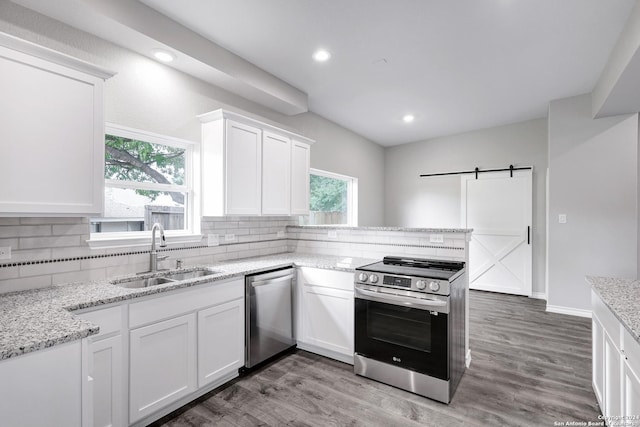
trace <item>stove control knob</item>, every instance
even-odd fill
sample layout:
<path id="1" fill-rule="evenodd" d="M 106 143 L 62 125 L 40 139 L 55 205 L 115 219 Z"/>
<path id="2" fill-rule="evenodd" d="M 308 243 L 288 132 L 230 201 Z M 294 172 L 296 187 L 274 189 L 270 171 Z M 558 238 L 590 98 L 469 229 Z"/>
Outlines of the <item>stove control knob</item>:
<path id="1" fill-rule="evenodd" d="M 416 283 L 416 288 L 420 290 L 424 290 L 426 287 L 426 282 L 423 280 L 418 280 Z"/>
<path id="2" fill-rule="evenodd" d="M 365 273 L 363 272 L 359 274 L 358 279 L 362 282 L 366 282 L 368 278 L 368 275 Z"/>
<path id="3" fill-rule="evenodd" d="M 440 289 L 440 286 L 438 282 L 434 281 L 433 281 L 429 283 L 429 287 L 431 291 L 436 292 Z"/>
<path id="4" fill-rule="evenodd" d="M 377 283 L 378 281 L 378 276 L 374 274 L 373 274 L 369 277 L 369 281 L 372 283 Z"/>

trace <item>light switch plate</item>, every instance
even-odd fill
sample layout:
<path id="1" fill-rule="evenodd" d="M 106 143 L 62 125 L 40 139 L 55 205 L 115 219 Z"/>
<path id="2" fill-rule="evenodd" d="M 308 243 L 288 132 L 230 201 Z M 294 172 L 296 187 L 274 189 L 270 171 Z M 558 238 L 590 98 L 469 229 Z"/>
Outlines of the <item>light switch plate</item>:
<path id="1" fill-rule="evenodd" d="M 11 259 L 11 248 L 10 246 L 8 247 L 0 247 L 0 259 Z"/>
<path id="2" fill-rule="evenodd" d="M 559 214 L 558 220 L 560 224 L 564 224 L 567 223 L 567 215 L 565 214 Z"/>
<path id="3" fill-rule="evenodd" d="M 338 237 L 337 230 L 329 230 L 328 233 L 328 238 L 336 238 Z"/>
<path id="4" fill-rule="evenodd" d="M 277 238 L 284 238 L 285 236 L 285 231 L 278 231 L 277 234 Z"/>
<path id="5" fill-rule="evenodd" d="M 236 238 L 235 234 L 225 234 L 225 241 L 228 242 L 232 242 L 236 240 Z"/>
<path id="6" fill-rule="evenodd" d="M 207 245 L 210 247 L 219 245 L 219 235 L 215 234 L 208 234 L 207 237 Z"/>
<path id="7" fill-rule="evenodd" d="M 444 235 L 440 234 L 433 234 L 429 236 L 430 242 L 431 243 L 444 243 Z"/>

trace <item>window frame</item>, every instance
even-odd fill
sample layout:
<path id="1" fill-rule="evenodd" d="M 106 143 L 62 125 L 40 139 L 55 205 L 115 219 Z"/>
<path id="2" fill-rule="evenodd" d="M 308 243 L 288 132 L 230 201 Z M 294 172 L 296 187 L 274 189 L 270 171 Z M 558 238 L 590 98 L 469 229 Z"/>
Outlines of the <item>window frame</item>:
<path id="1" fill-rule="evenodd" d="M 309 175 L 314 175 L 345 181 L 347 182 L 347 224 L 318 224 L 318 226 L 354 227 L 358 227 L 358 178 L 350 176 L 313 168 L 310 168 Z M 310 226 L 314 226 L 316 224 L 309 224 Z"/>
<path id="2" fill-rule="evenodd" d="M 185 149 L 185 184 L 181 185 L 104 179 L 104 188 L 110 187 L 114 188 L 150 190 L 168 192 L 179 192 L 185 194 L 185 229 L 179 230 L 166 230 L 167 244 L 200 242 L 202 238 L 200 231 L 200 219 L 199 204 L 196 199 L 198 192 L 196 176 L 199 172 L 199 144 L 195 142 L 106 122 L 104 135 L 112 135 L 157 144 Z M 129 231 L 98 233 L 90 233 L 90 237 L 87 243 L 92 248 L 121 247 L 147 245 L 151 243 L 151 230 L 146 231 Z"/>

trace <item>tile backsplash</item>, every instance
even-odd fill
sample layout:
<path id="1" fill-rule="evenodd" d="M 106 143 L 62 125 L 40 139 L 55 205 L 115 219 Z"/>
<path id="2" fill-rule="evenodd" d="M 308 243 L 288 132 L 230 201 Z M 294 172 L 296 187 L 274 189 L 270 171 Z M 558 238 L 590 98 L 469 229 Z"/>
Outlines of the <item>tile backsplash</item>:
<path id="1" fill-rule="evenodd" d="M 149 245 L 100 249 L 90 249 L 86 242 L 89 238 L 89 222 L 87 218 L 24 218 L 0 218 L 0 247 L 8 246 L 12 247 L 12 257 L 8 260 L 0 260 L 0 293 L 39 288 L 70 282 L 105 279 L 111 277 L 145 271 L 149 268 Z M 286 252 L 288 245 L 286 226 L 298 224 L 298 217 L 203 217 L 201 224 L 202 241 L 194 243 L 173 243 L 168 238 L 168 248 L 158 250 L 165 255 L 169 255 L 169 259 L 160 263 L 159 268 L 175 268 L 176 259 L 182 259 L 185 266 L 197 264 L 211 264 L 221 261 Z M 209 234 L 218 235 L 219 246 L 207 246 Z M 226 240 L 225 235 L 233 235 L 234 239 Z"/>
<path id="2" fill-rule="evenodd" d="M 201 223 L 201 233 L 203 237 L 200 242 L 178 243 L 168 240 L 169 247 L 157 250 L 170 258 L 159 263 L 159 268 L 175 268 L 177 259 L 183 260 L 183 265 L 208 264 L 242 258 L 292 252 L 378 259 L 387 255 L 466 260 L 467 236 L 464 232 L 442 232 L 435 230 L 411 229 L 394 229 L 382 227 L 359 228 L 322 226 L 299 226 L 298 217 L 263 216 L 255 217 L 203 217 Z M 89 238 L 89 222 L 87 218 L 0 218 L 0 247 L 9 246 L 13 249 L 10 260 L 0 260 L 0 293 L 40 288 L 64 283 L 105 279 L 149 270 L 150 245 L 97 249 L 90 249 L 86 242 Z M 219 246 L 208 246 L 208 234 L 218 238 Z"/>
<path id="3" fill-rule="evenodd" d="M 442 232 L 437 230 L 417 229 L 395 229 L 391 227 L 370 227 L 360 228 L 320 226 L 287 226 L 289 241 L 289 251 L 302 253 L 321 254 L 378 259 L 388 256 L 398 256 L 443 259 L 466 261 L 467 234 L 460 232 Z"/>

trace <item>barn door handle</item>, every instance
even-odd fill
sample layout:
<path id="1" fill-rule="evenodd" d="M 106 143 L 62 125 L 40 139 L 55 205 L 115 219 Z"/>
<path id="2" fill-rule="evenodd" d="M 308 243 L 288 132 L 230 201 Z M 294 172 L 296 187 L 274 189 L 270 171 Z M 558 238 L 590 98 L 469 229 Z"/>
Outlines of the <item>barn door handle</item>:
<path id="1" fill-rule="evenodd" d="M 527 244 L 530 245 L 530 226 L 527 226 Z"/>

